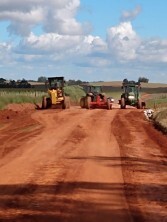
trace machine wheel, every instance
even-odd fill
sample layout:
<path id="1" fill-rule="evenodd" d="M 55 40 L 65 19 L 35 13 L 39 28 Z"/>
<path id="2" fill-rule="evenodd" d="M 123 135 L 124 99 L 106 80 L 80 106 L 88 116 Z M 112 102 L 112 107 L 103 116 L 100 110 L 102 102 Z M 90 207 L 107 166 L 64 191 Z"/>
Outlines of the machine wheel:
<path id="1" fill-rule="evenodd" d="M 81 108 L 85 108 L 85 98 L 84 97 L 80 99 L 80 104 Z"/>
<path id="2" fill-rule="evenodd" d="M 110 103 L 110 99 L 107 99 L 107 109 L 110 110 L 112 109 L 112 104 Z"/>
<path id="3" fill-rule="evenodd" d="M 138 100 L 137 105 L 137 109 L 141 109 L 142 108 L 142 104 L 140 100 Z"/>
<path id="4" fill-rule="evenodd" d="M 42 109 L 47 109 L 47 100 L 46 96 L 43 96 L 42 103 Z"/>
<path id="5" fill-rule="evenodd" d="M 121 109 L 125 109 L 126 107 L 125 102 L 125 98 L 123 96 L 121 99 Z"/>
<path id="6" fill-rule="evenodd" d="M 88 96 L 86 99 L 86 108 L 89 109 L 90 109 L 91 97 Z"/>
<path id="7" fill-rule="evenodd" d="M 69 109 L 70 107 L 70 99 L 67 95 L 66 97 L 65 95 L 64 100 L 62 104 L 62 109 Z"/>
<path id="8" fill-rule="evenodd" d="M 47 108 L 51 108 L 52 105 L 51 98 L 46 98 L 47 102 Z"/>
<path id="9" fill-rule="evenodd" d="M 142 108 L 145 109 L 146 107 L 146 103 L 144 102 L 142 102 Z"/>

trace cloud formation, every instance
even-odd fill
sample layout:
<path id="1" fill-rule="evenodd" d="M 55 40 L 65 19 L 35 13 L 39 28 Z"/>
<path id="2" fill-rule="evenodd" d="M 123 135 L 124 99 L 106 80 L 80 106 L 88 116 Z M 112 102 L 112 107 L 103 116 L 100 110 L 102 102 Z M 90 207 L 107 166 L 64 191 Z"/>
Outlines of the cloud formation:
<path id="1" fill-rule="evenodd" d="M 134 60 L 137 56 L 137 48 L 139 47 L 140 43 L 140 39 L 134 31 L 130 22 L 124 22 L 115 27 L 112 27 L 108 30 L 107 37 L 108 46 L 111 54 L 114 56 L 119 60 L 119 59 L 127 61 Z"/>
<path id="2" fill-rule="evenodd" d="M 140 13 L 142 9 L 141 6 L 137 5 L 139 6 L 137 6 L 132 10 L 127 11 L 123 11 L 123 12 L 120 19 L 122 20 L 120 21 L 130 21 L 135 19 Z"/>
<path id="3" fill-rule="evenodd" d="M 72 35 L 81 35 L 88 31 L 90 27 L 86 24 L 80 24 L 75 18 L 76 13 L 80 5 L 80 0 L 47 0 L 49 1 L 41 0 L 23 0 L 25 1 L 19 0 L 7 0 L 0 2 L 0 20 L 7 20 L 11 23 L 8 28 L 9 33 L 24 36 L 28 36 L 30 33 L 32 28 L 40 24 L 45 32 L 50 33 L 55 32 L 53 33 Z"/>
<path id="4" fill-rule="evenodd" d="M 80 0 L 23 0 L 6 0 L 4 1 L 0 1 L 0 21 L 9 21 L 8 31 L 11 35 L 13 34 L 19 36 L 20 40 L 19 43 L 14 41 L 9 43 L 5 42 L 0 42 L 0 60 L 1 66 L 8 64 L 8 66 L 11 64 L 21 67 L 20 64 L 28 69 L 37 69 L 37 64 L 44 65 L 48 67 L 59 67 L 61 71 L 65 66 L 73 66 L 74 69 L 83 68 L 93 69 L 117 69 L 121 67 L 131 68 L 140 70 L 144 68 L 153 70 L 157 63 L 161 70 L 167 63 L 167 40 L 157 39 L 142 39 L 134 29 L 131 20 L 135 19 L 137 15 L 141 12 L 141 7 L 137 6 L 133 11 L 124 11 L 121 18 L 122 21 L 117 25 L 110 27 L 106 32 L 106 40 L 104 40 L 99 36 L 94 36 L 89 33 L 91 27 L 87 24 L 82 24 L 76 20 L 76 15 L 80 5 Z M 42 33 L 37 35 L 33 31 L 34 27 L 38 27 L 38 26 L 42 27 Z M 165 72 L 163 68 L 163 76 Z"/>

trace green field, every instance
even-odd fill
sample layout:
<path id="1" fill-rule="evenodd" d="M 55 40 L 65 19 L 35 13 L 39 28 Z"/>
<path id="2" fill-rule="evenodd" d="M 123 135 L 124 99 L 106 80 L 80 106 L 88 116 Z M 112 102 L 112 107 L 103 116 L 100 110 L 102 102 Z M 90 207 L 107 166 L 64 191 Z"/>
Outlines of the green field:
<path id="1" fill-rule="evenodd" d="M 42 101 L 42 97 L 43 95 L 47 95 L 46 89 L 44 84 L 40 83 L 33 83 L 33 88 L 31 89 L 0 89 L 0 109 L 4 108 L 7 104 L 12 103 L 24 103 L 29 102 L 34 103 L 39 103 Z M 148 98 L 146 98 L 147 107 L 150 108 L 155 108 L 161 106 L 166 106 L 167 102 L 167 84 L 149 83 L 142 83 L 141 86 L 141 91 L 142 95 L 149 94 Z M 94 82 L 89 84 L 92 85 L 101 85 L 103 89 L 107 96 L 110 96 L 117 100 L 120 98 L 122 91 L 121 86 L 122 82 L 118 81 L 114 81 L 116 82 Z M 72 104 L 77 105 L 79 104 L 79 101 L 81 97 L 85 95 L 85 93 L 82 86 L 66 86 L 64 89 L 66 94 L 70 95 L 71 100 Z"/>
<path id="2" fill-rule="evenodd" d="M 42 98 L 45 94 L 46 96 L 48 95 L 45 89 L 45 87 L 43 91 L 36 90 L 38 89 L 32 88 L 34 89 L 0 89 L 0 109 L 6 108 L 5 107 L 5 106 L 11 103 L 40 103 L 42 102 Z M 85 93 L 82 88 L 83 87 L 77 86 L 68 86 L 64 88 L 65 93 L 69 95 L 71 99 L 71 103 L 74 105 L 80 104 L 79 103 L 79 101 L 81 97 L 85 95 Z"/>
<path id="3" fill-rule="evenodd" d="M 0 109 L 6 108 L 5 107 L 5 106 L 11 103 L 19 103 L 17 104 L 24 103 L 37 103 L 41 102 L 41 99 L 45 92 L 37 91 L 30 89 L 0 89 Z"/>

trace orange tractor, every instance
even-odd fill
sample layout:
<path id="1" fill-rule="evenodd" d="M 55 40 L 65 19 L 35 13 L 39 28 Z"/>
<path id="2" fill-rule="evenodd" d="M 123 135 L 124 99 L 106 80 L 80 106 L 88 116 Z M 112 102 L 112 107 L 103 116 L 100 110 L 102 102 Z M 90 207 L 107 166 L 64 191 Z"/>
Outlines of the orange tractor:
<path id="1" fill-rule="evenodd" d="M 91 86 L 87 86 L 86 95 L 80 99 L 80 104 L 81 108 L 88 108 L 86 109 L 95 108 L 104 108 L 110 110 L 112 109 L 112 105 L 114 101 L 115 100 L 111 97 L 106 97 L 105 93 L 102 92 L 102 87 L 100 86 L 93 86 L 89 85 Z"/>

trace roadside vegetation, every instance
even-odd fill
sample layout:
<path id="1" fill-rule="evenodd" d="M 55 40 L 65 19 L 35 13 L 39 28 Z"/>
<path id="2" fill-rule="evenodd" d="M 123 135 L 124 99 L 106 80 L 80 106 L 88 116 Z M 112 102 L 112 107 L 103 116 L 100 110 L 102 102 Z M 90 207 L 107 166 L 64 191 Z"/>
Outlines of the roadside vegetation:
<path id="1" fill-rule="evenodd" d="M 65 94 L 69 95 L 70 97 L 71 103 L 75 105 L 78 105 L 81 97 L 85 95 L 85 93 L 82 87 L 80 86 L 75 85 L 71 86 L 67 86 L 64 88 Z"/>
<path id="2" fill-rule="evenodd" d="M 151 98 L 147 100 L 147 106 L 148 108 L 152 108 L 156 110 L 157 109 L 163 108 L 167 108 L 167 93 L 165 94 L 161 94 L 161 93 L 159 94 L 153 94 L 150 96 Z"/>
<path id="3" fill-rule="evenodd" d="M 157 128 L 166 134 L 167 134 L 167 93 L 165 94 L 152 94 L 150 99 L 147 100 L 147 106 L 148 108 L 152 108 L 155 111 L 153 117 L 154 124 L 156 128 Z"/>
<path id="4" fill-rule="evenodd" d="M 0 92 L 0 109 L 4 109 L 5 107 L 6 106 L 11 103 L 15 103 L 19 104 L 24 103 L 37 103 L 41 102 L 41 98 L 45 93 L 43 92 L 31 90 L 19 89 L 21 90 L 15 89 L 1 89 Z"/>
<path id="5" fill-rule="evenodd" d="M 5 107 L 6 106 L 11 103 L 19 103 L 17 104 L 26 103 L 30 103 L 41 104 L 42 100 L 42 96 L 46 95 L 46 96 L 48 95 L 46 90 L 40 91 L 32 89 L 27 90 L 25 89 L 0 89 L 0 109 L 4 109 Z M 85 95 L 85 93 L 82 87 L 80 86 L 74 85 L 76 86 L 66 86 L 64 89 L 65 93 L 69 95 L 71 100 L 71 102 L 74 106 L 75 105 L 79 104 L 79 101 L 81 97 Z"/>
<path id="6" fill-rule="evenodd" d="M 155 112 L 153 117 L 154 123 L 155 126 L 166 134 L 167 134 L 167 108 L 161 108 L 161 109 Z"/>

